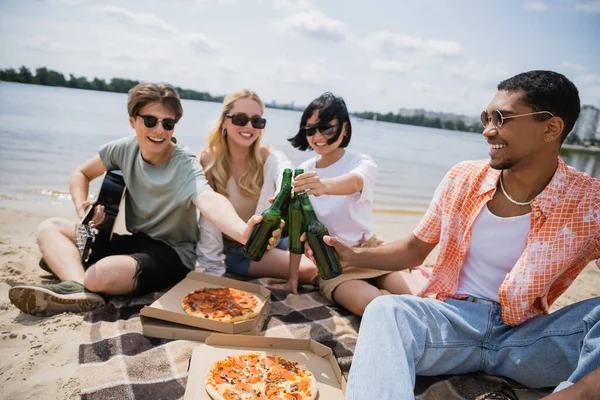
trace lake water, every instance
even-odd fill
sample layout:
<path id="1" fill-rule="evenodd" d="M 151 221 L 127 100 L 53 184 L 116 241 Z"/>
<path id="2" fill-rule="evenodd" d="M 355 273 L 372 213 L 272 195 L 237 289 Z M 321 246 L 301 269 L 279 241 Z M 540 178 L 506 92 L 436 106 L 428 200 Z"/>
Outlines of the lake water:
<path id="1" fill-rule="evenodd" d="M 0 82 L 0 202 L 36 203 L 43 202 L 71 203 L 68 194 L 68 178 L 73 169 L 97 153 L 98 148 L 105 142 L 135 133 L 129 126 L 126 108 L 127 95 L 121 94 Z M 375 192 L 376 211 L 395 213 L 421 213 L 425 211 L 436 187 L 447 171 L 455 164 L 464 160 L 488 158 L 486 142 L 481 135 L 469 133 L 354 119 L 352 140 L 348 148 L 370 154 L 380 167 Z M 183 100 L 184 116 L 177 126 L 175 136 L 197 153 L 203 148 L 210 129 L 221 109 L 221 104 L 188 100 Z M 301 112 L 267 109 L 265 113 L 268 123 L 263 142 L 277 145 L 297 165 L 315 153 L 295 150 L 286 140 L 297 131 Z M 567 163 L 592 176 L 600 177 L 600 156 L 577 153 L 562 155 Z M 89 192 L 96 195 L 100 180 L 95 180 Z"/>

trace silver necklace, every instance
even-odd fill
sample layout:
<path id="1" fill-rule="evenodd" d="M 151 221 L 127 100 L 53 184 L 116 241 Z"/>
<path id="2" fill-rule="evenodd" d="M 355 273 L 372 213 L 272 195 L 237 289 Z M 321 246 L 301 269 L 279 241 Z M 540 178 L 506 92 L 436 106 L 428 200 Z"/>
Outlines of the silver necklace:
<path id="1" fill-rule="evenodd" d="M 513 199 L 509 196 L 504 187 L 503 180 L 503 175 L 501 170 L 500 179 L 500 183 L 501 189 L 506 198 L 512 203 L 516 205 L 523 206 L 529 206 L 533 199 L 531 201 L 525 202 L 520 202 Z"/>

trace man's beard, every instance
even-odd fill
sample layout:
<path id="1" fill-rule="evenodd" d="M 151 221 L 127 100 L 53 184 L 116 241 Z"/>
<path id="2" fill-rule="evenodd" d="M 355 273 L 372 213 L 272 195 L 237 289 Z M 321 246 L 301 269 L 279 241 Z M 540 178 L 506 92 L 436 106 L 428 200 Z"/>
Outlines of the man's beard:
<path id="1" fill-rule="evenodd" d="M 509 158 L 507 159 L 502 159 L 497 161 L 491 160 L 490 163 L 490 167 L 497 170 L 505 170 L 510 169 L 516 165 L 519 161 L 519 160 L 513 158 Z"/>

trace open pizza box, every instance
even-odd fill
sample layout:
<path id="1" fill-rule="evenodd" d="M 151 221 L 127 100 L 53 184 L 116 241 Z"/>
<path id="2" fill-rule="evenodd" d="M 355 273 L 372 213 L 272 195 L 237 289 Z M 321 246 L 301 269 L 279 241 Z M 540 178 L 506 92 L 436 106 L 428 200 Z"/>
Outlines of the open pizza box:
<path id="1" fill-rule="evenodd" d="M 216 332 L 208 330 L 190 326 L 175 323 L 149 317 L 141 316 L 142 332 L 143 336 L 169 339 L 182 340 L 204 341 L 209 336 Z M 259 320 L 256 328 L 246 332 L 238 333 L 241 335 L 260 335 L 269 314 L 270 307 L 270 303 L 265 303 L 265 312 L 258 316 Z"/>
<path id="2" fill-rule="evenodd" d="M 315 377 L 319 392 L 318 400 L 343 400 L 345 392 L 346 384 L 340 369 L 330 348 L 310 339 L 295 339 L 270 337 L 211 334 L 204 343 L 195 349 L 192 354 L 184 400 L 211 400 L 205 389 L 205 377 L 210 366 L 215 362 L 229 356 L 255 351 L 264 351 L 271 354 L 278 355 L 299 363 L 309 370 Z"/>
<path id="3" fill-rule="evenodd" d="M 202 340 L 212 332 L 220 332 L 232 334 L 244 333 L 249 334 L 256 334 L 262 330 L 270 309 L 270 291 L 261 285 L 191 271 L 185 278 L 150 305 L 143 308 L 140 312 L 144 334 L 148 336 L 179 339 L 187 339 L 190 334 L 197 337 L 190 340 Z M 249 320 L 232 323 L 209 320 L 188 315 L 182 308 L 181 303 L 184 296 L 191 292 L 204 287 L 227 287 L 253 293 L 263 300 L 264 304 L 257 316 Z M 166 324 L 162 321 L 172 322 L 176 324 Z"/>

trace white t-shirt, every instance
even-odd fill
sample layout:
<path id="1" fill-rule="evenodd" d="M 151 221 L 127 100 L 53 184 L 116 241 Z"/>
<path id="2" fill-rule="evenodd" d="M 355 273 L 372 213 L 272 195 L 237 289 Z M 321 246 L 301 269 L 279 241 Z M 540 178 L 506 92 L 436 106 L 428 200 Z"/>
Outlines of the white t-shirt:
<path id="1" fill-rule="evenodd" d="M 470 295 L 498 302 L 498 291 L 500 286 L 517 262 L 525 249 L 530 227 L 531 213 L 514 217 L 499 217 L 491 213 L 486 204 L 472 225 L 470 248 L 460 271 L 457 293 Z"/>
<path id="2" fill-rule="evenodd" d="M 298 168 L 302 168 L 305 172 L 316 171 L 320 179 L 333 178 L 350 173 L 355 173 L 361 176 L 363 180 L 363 190 L 349 195 L 334 195 L 308 196 L 319 219 L 328 229 L 330 234 L 338 236 L 347 243 L 354 246 L 358 244 L 363 236 L 368 240 L 373 236 L 374 223 L 372 215 L 374 186 L 377 173 L 377 165 L 373 159 L 367 155 L 354 153 L 346 150 L 344 154 L 338 161 L 326 168 L 316 168 L 316 158 L 309 159 L 301 164 Z"/>

